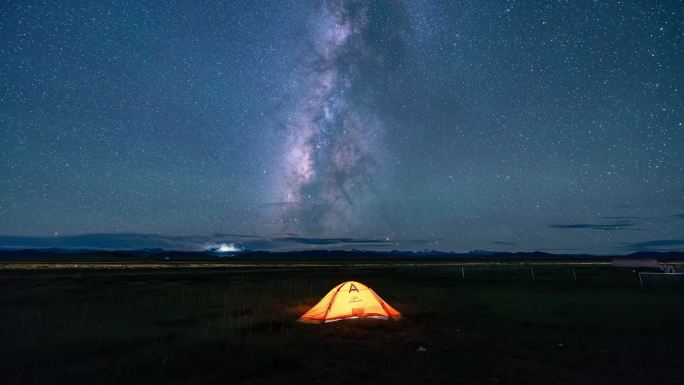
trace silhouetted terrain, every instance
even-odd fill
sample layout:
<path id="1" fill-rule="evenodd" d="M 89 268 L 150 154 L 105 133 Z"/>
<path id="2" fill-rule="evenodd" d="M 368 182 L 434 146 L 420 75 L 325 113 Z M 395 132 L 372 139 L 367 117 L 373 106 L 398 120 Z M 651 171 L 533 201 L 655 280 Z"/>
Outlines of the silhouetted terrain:
<path id="1" fill-rule="evenodd" d="M 642 384 L 680 384 L 684 374 L 683 287 L 671 286 L 642 287 L 632 270 L 597 265 L 532 263 L 491 264 L 471 263 L 436 266 L 394 262 L 327 264 L 312 261 L 299 263 L 255 263 L 203 269 L 169 269 L 150 268 L 80 269 L 76 263 L 69 269 L 0 270 L 0 383 L 5 384 L 319 384 L 598 384 L 611 385 Z M 366 283 L 404 316 L 400 321 L 350 320 L 321 325 L 303 324 L 295 321 L 333 287 L 346 279 Z"/>
<path id="2" fill-rule="evenodd" d="M 609 261 L 615 258 L 645 258 L 665 261 L 684 260 L 684 252 L 637 252 L 625 255 L 558 254 L 542 252 L 497 252 L 478 250 L 467 253 L 456 253 L 431 250 L 419 251 L 402 251 L 398 250 L 386 251 L 362 250 L 313 250 L 278 252 L 268 251 L 252 251 L 248 250 L 236 253 L 197 252 L 175 251 L 160 249 L 126 250 L 105 250 L 46 248 L 44 249 L 0 249 L 0 261 L 50 262 L 67 261 L 79 262 L 164 261 L 277 261 L 385 261 L 393 260 L 406 261 L 518 261 Z"/>

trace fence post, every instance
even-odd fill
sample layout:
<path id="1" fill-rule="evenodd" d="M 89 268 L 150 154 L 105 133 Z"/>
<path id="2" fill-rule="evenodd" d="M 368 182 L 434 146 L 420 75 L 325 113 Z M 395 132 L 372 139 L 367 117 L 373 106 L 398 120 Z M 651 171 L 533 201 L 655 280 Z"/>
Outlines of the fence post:
<path id="1" fill-rule="evenodd" d="M 575 268 L 572 269 L 574 282 L 576 283 L 576 281 L 577 281 Z"/>
<path id="2" fill-rule="evenodd" d="M 535 277 L 533 267 L 530 267 L 531 274 L 533 282 L 534 280 L 535 282 Z"/>
<path id="3" fill-rule="evenodd" d="M 462 275 L 462 279 L 466 278 L 465 277 L 464 273 L 464 269 L 465 268 L 461 267 Z"/>
<path id="4" fill-rule="evenodd" d="M 643 282 L 642 277 L 640 272 L 637 272 L 639 279 L 641 288 L 642 286 L 643 288 Z"/>

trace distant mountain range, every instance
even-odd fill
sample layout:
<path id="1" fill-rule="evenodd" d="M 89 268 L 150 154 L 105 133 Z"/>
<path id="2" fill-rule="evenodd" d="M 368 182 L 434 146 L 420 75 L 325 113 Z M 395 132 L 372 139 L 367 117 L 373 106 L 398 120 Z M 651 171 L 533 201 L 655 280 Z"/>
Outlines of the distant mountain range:
<path id="1" fill-rule="evenodd" d="M 611 260 L 615 258 L 656 258 L 660 260 L 684 260 L 684 252 L 637 252 L 626 255 L 557 254 L 542 252 L 499 252 L 483 250 L 475 250 L 465 253 L 444 252 L 435 250 L 413 251 L 403 251 L 399 250 L 383 251 L 355 249 L 347 250 L 266 251 L 256 251 L 248 250 L 226 253 L 218 251 L 173 251 L 157 248 L 133 250 L 111 250 L 48 248 L 23 249 L 19 248 L 0 248 L 0 261 L 33 262 L 111 262 L 134 261 L 218 261 L 222 260 L 241 261 L 363 261 L 386 260 L 457 260 L 470 261 L 474 260 L 507 261 L 517 260 L 582 261 L 589 261 Z"/>

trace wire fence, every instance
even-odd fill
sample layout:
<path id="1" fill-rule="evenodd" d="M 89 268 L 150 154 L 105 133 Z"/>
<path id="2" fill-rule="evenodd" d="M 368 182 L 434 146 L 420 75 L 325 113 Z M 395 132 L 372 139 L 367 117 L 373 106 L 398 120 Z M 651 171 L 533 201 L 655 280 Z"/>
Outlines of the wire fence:
<path id="1" fill-rule="evenodd" d="M 616 268 L 611 266 L 533 265 L 477 264 L 442 266 L 433 270 L 430 274 L 437 279 L 443 279 L 453 283 L 460 281 L 466 283 L 515 283 L 528 284 L 532 283 L 553 285 L 560 284 L 599 286 L 657 286 L 661 280 L 671 286 L 677 285 L 684 277 L 680 273 L 677 278 L 672 277 L 665 279 L 659 278 L 663 273 L 641 273 L 635 269 Z M 423 275 L 427 271 L 417 268 L 416 273 Z M 643 274 L 650 274 L 648 278 L 643 278 Z"/>
<path id="2" fill-rule="evenodd" d="M 638 272 L 639 282 L 642 287 L 665 286 L 684 286 L 684 273 L 672 272 L 657 273 L 655 272 Z"/>

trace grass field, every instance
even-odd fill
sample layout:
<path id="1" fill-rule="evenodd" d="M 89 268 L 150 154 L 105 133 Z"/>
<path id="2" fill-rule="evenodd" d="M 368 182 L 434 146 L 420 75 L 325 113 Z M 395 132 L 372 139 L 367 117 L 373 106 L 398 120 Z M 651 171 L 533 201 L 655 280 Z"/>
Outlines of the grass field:
<path id="1" fill-rule="evenodd" d="M 460 266 L 283 266 L 273 267 L 246 267 L 199 269 L 120 269 L 0 270 L 0 384 L 295 384 L 348 384 L 361 381 L 366 384 L 677 384 L 684 378 L 684 288 L 641 288 L 632 271 L 590 266 L 573 268 L 561 266 L 534 266 L 534 282 L 529 266 L 467 266 L 463 273 Z M 352 320 L 320 325 L 302 324 L 295 320 L 337 283 L 351 279 L 365 283 L 405 316 L 401 321 Z"/>

